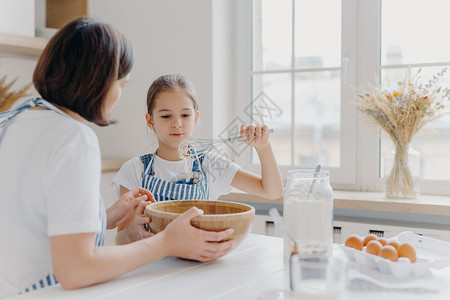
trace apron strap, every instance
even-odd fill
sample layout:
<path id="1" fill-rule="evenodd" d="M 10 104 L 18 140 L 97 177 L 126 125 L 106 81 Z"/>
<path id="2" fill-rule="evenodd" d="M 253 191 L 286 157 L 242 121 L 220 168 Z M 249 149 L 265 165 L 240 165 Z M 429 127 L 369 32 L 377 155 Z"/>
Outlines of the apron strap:
<path id="1" fill-rule="evenodd" d="M 19 114 L 25 110 L 33 107 L 38 106 L 54 111 L 61 115 L 68 117 L 68 115 L 53 105 L 49 102 L 41 98 L 33 98 L 35 99 L 30 99 L 26 101 L 17 107 L 13 109 L 6 111 L 0 113 L 0 129 L 2 129 L 0 136 L 0 144 L 4 134 L 9 122 Z"/>
<path id="2" fill-rule="evenodd" d="M 141 156 L 140 155 L 140 159 L 144 166 L 144 171 L 143 175 L 148 173 L 151 169 L 153 164 L 154 157 L 156 154 L 157 149 L 154 154 L 148 154 Z"/>
<path id="3" fill-rule="evenodd" d="M 26 101 L 17 107 L 13 109 L 6 111 L 0 113 L 0 118 L 5 118 L 4 120 L 0 121 L 0 128 L 6 127 L 6 124 L 12 119 L 24 110 L 27 109 L 34 107 L 37 105 L 37 100 L 39 99 L 35 98 L 37 99 L 30 99 Z"/>
<path id="4" fill-rule="evenodd" d="M 106 210 L 101 196 L 100 194 L 99 205 L 99 218 L 101 221 L 101 225 L 102 227 L 100 232 L 96 234 L 95 241 L 95 246 L 98 247 L 104 246 L 105 236 L 106 232 L 107 220 Z"/>

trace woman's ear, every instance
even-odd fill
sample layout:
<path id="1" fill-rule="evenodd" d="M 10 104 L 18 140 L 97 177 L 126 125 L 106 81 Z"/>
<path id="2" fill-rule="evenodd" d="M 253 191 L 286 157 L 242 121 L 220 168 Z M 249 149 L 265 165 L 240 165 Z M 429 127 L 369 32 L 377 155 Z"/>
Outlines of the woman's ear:
<path id="1" fill-rule="evenodd" d="M 146 113 L 146 122 L 148 126 L 151 130 L 154 130 L 154 125 L 152 116 L 148 113 Z"/>

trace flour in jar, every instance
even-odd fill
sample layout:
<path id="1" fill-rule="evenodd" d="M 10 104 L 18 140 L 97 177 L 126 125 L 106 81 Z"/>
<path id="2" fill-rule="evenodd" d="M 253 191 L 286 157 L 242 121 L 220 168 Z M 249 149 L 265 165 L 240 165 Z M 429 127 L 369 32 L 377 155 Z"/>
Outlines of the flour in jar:
<path id="1" fill-rule="evenodd" d="M 324 246 L 331 250 L 333 234 L 332 233 L 333 209 L 332 203 L 330 202 L 319 200 L 308 200 L 292 197 L 287 198 L 289 199 L 285 199 L 284 208 L 284 220 L 288 229 L 296 240 L 298 242 L 313 242 L 315 245 Z M 293 248 L 293 243 L 290 239 L 286 238 L 284 240 L 284 253 L 286 256 L 290 256 Z"/>

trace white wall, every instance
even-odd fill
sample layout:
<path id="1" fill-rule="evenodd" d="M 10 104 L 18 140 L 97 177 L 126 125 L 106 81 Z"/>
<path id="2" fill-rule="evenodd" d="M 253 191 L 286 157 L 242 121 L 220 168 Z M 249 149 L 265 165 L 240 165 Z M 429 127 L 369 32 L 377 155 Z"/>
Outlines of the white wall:
<path id="1" fill-rule="evenodd" d="M 6 82 L 8 83 L 12 82 L 16 77 L 17 79 L 14 85 L 10 88 L 10 92 L 13 90 L 17 90 L 32 82 L 33 71 L 37 63 L 37 59 L 31 58 L 26 58 L 10 56 L 2 56 L 0 53 L 0 78 L 6 77 Z M 37 97 L 38 95 L 37 91 L 32 87 L 29 91 L 30 94 L 33 94 L 29 97 Z M 21 102 L 25 100 L 25 99 L 19 101 Z"/>
<path id="2" fill-rule="evenodd" d="M 121 99 L 110 116 L 119 123 L 106 127 L 91 126 L 99 137 L 103 158 L 129 158 L 143 154 L 155 148 L 156 139 L 152 132 L 147 129 L 145 121 L 146 105 L 146 92 L 152 81 L 162 74 L 173 73 L 182 73 L 192 81 L 196 89 L 200 108 L 200 121 L 194 136 L 201 138 L 216 138 L 232 119 L 231 115 L 233 90 L 232 77 L 232 58 L 233 40 L 231 31 L 232 27 L 232 9 L 234 1 L 226 0 L 163 0 L 90 0 L 89 12 L 92 17 L 111 24 L 123 33 L 132 42 L 135 52 L 135 63 L 129 82 L 123 91 Z M 36 59 L 4 56 L 0 55 L 0 77 L 7 74 L 9 81 L 18 76 L 20 77 L 14 88 L 19 88 L 31 81 Z M 38 95 L 33 88 L 33 97 Z"/>
<path id="3" fill-rule="evenodd" d="M 155 138 L 147 128 L 145 123 L 146 103 L 146 92 L 152 81 L 162 74 L 171 73 L 183 73 L 193 82 L 196 89 L 200 107 L 200 122 L 195 135 L 202 138 L 217 137 L 230 119 L 231 100 L 229 96 L 231 88 L 231 52 L 232 46 L 230 32 L 230 0 L 167 0 L 163 1 L 127 0 L 90 0 L 90 15 L 97 19 L 111 24 L 123 33 L 133 44 L 135 51 L 135 63 L 128 86 L 123 90 L 122 97 L 113 112 L 112 117 L 119 121 L 118 124 L 103 128 L 94 128 L 99 137 L 104 157 L 132 157 L 154 150 Z"/>
<path id="4" fill-rule="evenodd" d="M 213 0 L 212 15 L 212 88 L 213 94 L 211 98 L 213 111 L 211 111 L 212 119 L 212 134 L 214 138 L 218 138 L 221 133 L 232 120 L 232 115 L 234 100 L 232 97 L 234 88 L 234 81 L 233 76 L 234 72 L 233 65 L 233 51 L 234 45 L 232 21 L 233 19 L 232 12 L 233 6 L 231 5 L 232 1 L 226 0 L 219 1 Z"/>
<path id="5" fill-rule="evenodd" d="M 130 76 L 130 81 L 123 90 L 122 96 L 111 116 L 119 123 L 106 127 L 91 126 L 97 133 L 104 158 L 129 158 L 153 151 L 156 141 L 152 133 L 147 129 L 145 121 L 146 105 L 146 92 L 152 81 L 162 74 L 171 73 L 183 73 L 192 81 L 196 89 L 200 108 L 200 121 L 194 136 L 201 138 L 216 138 L 233 118 L 231 114 L 233 89 L 232 51 L 233 47 L 232 26 L 232 11 L 234 1 L 225 0 L 90 0 L 90 15 L 99 20 L 111 24 L 123 33 L 132 42 L 135 52 L 135 65 Z M 21 76 L 13 88 L 19 88 L 31 81 L 36 59 L 0 56 L 0 77 L 8 73 L 8 82 L 17 76 Z M 102 176 L 102 193 L 108 207 L 115 198 L 108 185 L 112 177 L 109 173 Z"/>
<path id="6" fill-rule="evenodd" d="M 35 19 L 35 0 L 0 0 L 0 32 L 7 34 L 24 36 L 33 37 L 35 33 L 34 31 Z"/>

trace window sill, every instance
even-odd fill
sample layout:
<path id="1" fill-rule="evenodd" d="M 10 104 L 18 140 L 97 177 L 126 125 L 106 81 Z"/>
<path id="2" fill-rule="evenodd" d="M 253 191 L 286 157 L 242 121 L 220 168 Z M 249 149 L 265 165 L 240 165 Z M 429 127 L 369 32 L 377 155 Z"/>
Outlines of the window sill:
<path id="1" fill-rule="evenodd" d="M 340 191 L 335 189 L 334 194 L 334 208 L 360 210 L 378 211 L 382 212 L 401 213 L 446 216 L 450 216 L 450 196 L 421 195 L 416 199 L 389 199 L 385 197 L 384 193 L 374 192 Z M 256 203 L 283 204 L 283 199 L 270 200 L 235 190 L 233 191 L 227 195 L 222 196 L 218 199 L 241 202 Z"/>

